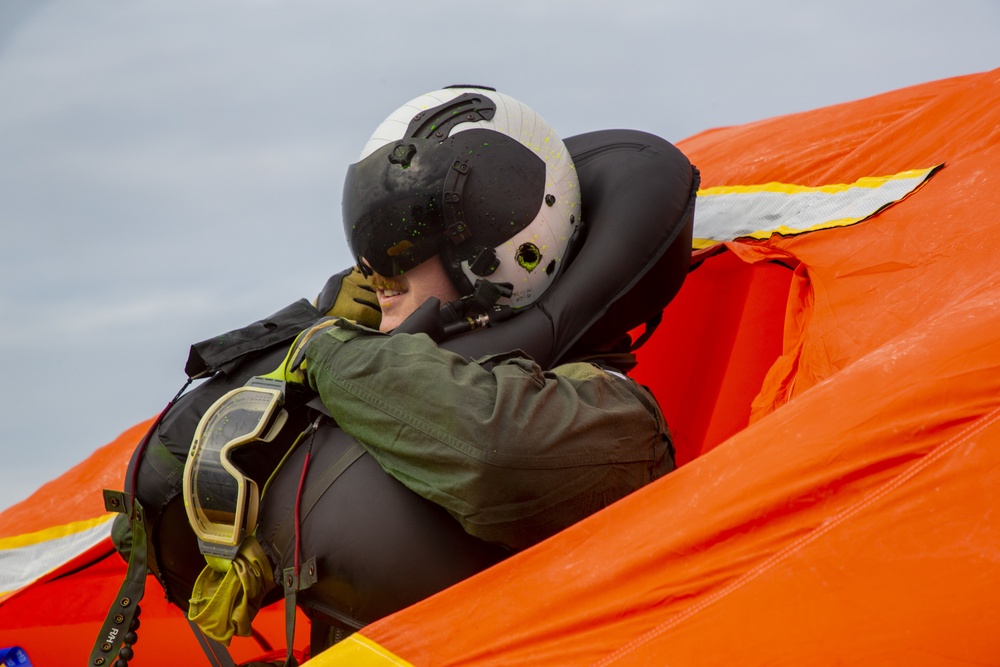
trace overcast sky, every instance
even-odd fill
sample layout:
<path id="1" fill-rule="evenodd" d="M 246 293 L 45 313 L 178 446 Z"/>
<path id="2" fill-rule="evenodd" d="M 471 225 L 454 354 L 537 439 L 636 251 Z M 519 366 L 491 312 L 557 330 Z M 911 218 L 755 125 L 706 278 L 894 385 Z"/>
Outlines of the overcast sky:
<path id="1" fill-rule="evenodd" d="M 180 387 L 189 344 L 262 318 L 301 297 L 312 298 L 330 274 L 350 264 L 339 215 L 343 176 L 378 123 L 399 105 L 425 91 L 456 83 L 491 85 L 535 107 L 563 136 L 619 126 L 647 130 L 675 142 L 700 131 L 857 99 L 908 85 L 1000 67 L 1000 4 L 994 0 L 849 1 L 681 1 L 507 0 L 501 3 L 293 0 L 0 0 L 0 370 L 0 510 L 24 498 L 136 423 L 155 414 Z"/>

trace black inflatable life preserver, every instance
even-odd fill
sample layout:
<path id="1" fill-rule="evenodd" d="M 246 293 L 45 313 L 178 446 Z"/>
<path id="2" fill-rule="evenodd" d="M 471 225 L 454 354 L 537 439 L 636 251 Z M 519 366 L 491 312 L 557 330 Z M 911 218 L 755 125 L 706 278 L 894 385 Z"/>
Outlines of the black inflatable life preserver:
<path id="1" fill-rule="evenodd" d="M 617 348 L 630 330 L 656 319 L 681 286 L 689 267 L 695 196 L 699 182 L 698 172 L 674 145 L 650 134 L 627 130 L 608 130 L 567 138 L 580 180 L 584 237 L 560 279 L 534 304 L 506 322 L 445 341 L 440 345 L 471 359 L 521 348 L 544 368 Z M 312 494 L 301 523 L 301 554 L 316 557 L 318 581 L 298 596 L 298 603 L 315 621 L 354 630 L 413 603 L 505 558 L 507 551 L 468 535 L 443 509 L 414 494 L 382 470 L 368 454 L 357 453 L 354 441 L 330 422 L 316 431 L 303 497 Z M 207 408 L 223 393 L 277 367 L 295 335 L 320 317 L 322 312 L 303 300 L 266 319 L 193 347 L 188 372 L 213 371 L 215 376 L 181 398 L 162 421 L 143 452 L 132 460 L 127 479 L 135 481 L 136 496 L 145 509 L 155 572 L 172 602 L 186 610 L 194 580 L 205 564 L 187 520 L 180 495 L 182 470 L 195 426 Z M 276 473 L 261 508 L 258 536 L 278 572 L 289 566 L 293 557 L 287 525 L 294 507 L 305 449 L 299 448 Z M 289 405 L 291 421 L 276 442 L 248 447 L 241 467 L 262 486 L 296 435 L 316 416 L 308 405 Z M 327 285 L 339 285 L 337 276 Z"/>

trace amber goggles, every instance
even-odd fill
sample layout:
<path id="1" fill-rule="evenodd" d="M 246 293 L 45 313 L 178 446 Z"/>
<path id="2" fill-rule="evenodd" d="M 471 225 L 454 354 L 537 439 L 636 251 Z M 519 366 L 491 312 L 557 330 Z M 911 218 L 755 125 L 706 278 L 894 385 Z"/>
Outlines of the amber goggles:
<path id="1" fill-rule="evenodd" d="M 233 463 L 232 456 L 237 449 L 253 443 L 272 441 L 287 420 L 287 413 L 282 407 L 284 400 L 284 382 L 255 376 L 247 385 L 226 393 L 210 407 L 200 421 L 193 437 L 190 452 L 184 469 L 183 492 L 185 507 L 189 521 L 198 539 L 201 553 L 231 561 L 247 534 L 252 534 L 256 527 L 260 496 L 256 482 L 247 476 Z"/>

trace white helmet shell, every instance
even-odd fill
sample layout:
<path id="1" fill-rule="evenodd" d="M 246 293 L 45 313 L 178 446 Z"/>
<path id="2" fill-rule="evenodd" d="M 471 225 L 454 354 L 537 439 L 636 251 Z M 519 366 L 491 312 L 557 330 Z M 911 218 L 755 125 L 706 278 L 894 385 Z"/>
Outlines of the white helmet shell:
<path id="1" fill-rule="evenodd" d="M 450 136 L 475 129 L 491 130 L 512 138 L 531 151 L 545 163 L 545 179 L 543 197 L 538 203 L 538 214 L 527 225 L 493 248 L 496 255 L 495 269 L 487 275 L 491 282 L 512 284 L 513 292 L 509 298 L 501 299 L 500 303 L 519 308 L 529 305 L 544 293 L 561 271 L 571 237 L 579 221 L 581 202 L 579 183 L 573 160 L 563 142 L 548 123 L 530 107 L 511 97 L 488 88 L 462 86 L 437 90 L 417 97 L 397 109 L 377 127 L 362 151 L 359 162 L 385 147 L 405 139 L 409 128 L 417 116 L 469 93 L 486 96 L 497 108 L 490 118 L 461 122 L 451 127 Z M 474 272 L 467 259 L 460 262 L 461 270 L 471 285 L 484 274 Z M 469 225 L 475 235 L 475 219 L 467 214 Z"/>

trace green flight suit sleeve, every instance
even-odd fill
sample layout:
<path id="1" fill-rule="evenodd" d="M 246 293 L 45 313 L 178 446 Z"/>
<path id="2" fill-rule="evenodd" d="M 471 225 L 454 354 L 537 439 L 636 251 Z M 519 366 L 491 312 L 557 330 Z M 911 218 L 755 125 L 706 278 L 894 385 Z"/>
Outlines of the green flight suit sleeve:
<path id="1" fill-rule="evenodd" d="M 416 493 L 446 508 L 470 534 L 518 550 L 567 527 L 673 469 L 672 448 L 665 422 L 653 398 L 635 382 L 586 363 L 567 364 L 547 373 L 531 360 L 515 354 L 472 361 L 440 348 L 424 334 L 387 336 L 343 320 L 310 343 L 306 353 L 307 378 L 341 428 L 357 439 L 386 471 Z"/>

